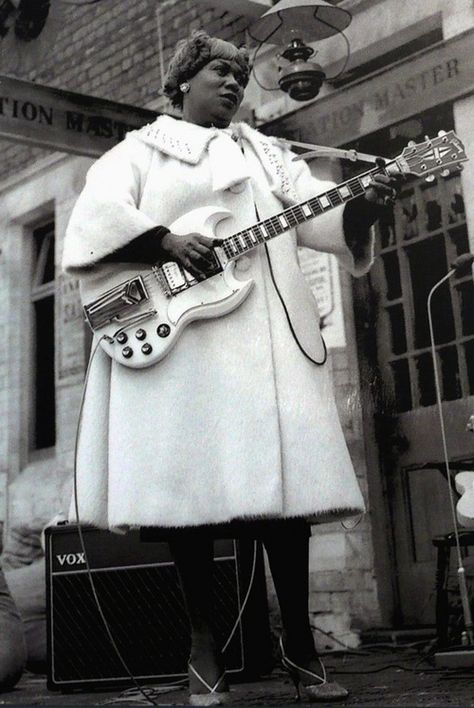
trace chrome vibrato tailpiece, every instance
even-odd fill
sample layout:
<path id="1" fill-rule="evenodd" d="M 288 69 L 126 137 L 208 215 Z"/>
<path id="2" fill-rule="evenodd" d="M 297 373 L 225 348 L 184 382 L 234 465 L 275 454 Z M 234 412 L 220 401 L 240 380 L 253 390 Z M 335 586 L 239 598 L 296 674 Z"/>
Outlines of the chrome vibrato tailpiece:
<path id="1" fill-rule="evenodd" d="M 137 276 L 112 288 L 104 293 L 98 298 L 84 306 L 84 312 L 86 319 L 90 326 L 94 331 L 103 327 L 111 322 L 118 321 L 121 315 L 128 314 L 136 307 L 149 300 L 149 296 L 142 277 Z M 136 317 L 143 317 L 146 313 L 137 313 Z"/>

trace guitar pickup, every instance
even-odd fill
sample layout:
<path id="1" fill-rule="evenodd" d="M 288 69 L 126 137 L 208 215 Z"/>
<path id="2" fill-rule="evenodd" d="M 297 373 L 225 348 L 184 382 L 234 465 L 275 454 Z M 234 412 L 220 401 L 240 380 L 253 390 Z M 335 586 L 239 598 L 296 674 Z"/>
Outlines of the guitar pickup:
<path id="1" fill-rule="evenodd" d="M 169 261 L 162 264 L 160 269 L 167 292 L 171 295 L 176 294 L 188 288 L 190 284 L 186 276 L 186 272 L 176 261 Z"/>
<path id="2" fill-rule="evenodd" d="M 169 261 L 162 264 L 157 270 L 157 276 L 161 284 L 166 295 L 170 296 L 174 295 L 195 285 L 199 282 L 195 277 L 175 261 Z M 217 254 L 213 251 L 212 255 L 213 261 L 208 273 L 206 277 L 210 277 L 222 271 L 223 267 Z"/>
<path id="3" fill-rule="evenodd" d="M 114 321 L 122 315 L 127 314 L 141 304 L 149 299 L 149 297 L 142 276 L 136 276 L 103 293 L 99 298 L 83 306 L 85 317 L 90 326 L 94 331 Z"/>

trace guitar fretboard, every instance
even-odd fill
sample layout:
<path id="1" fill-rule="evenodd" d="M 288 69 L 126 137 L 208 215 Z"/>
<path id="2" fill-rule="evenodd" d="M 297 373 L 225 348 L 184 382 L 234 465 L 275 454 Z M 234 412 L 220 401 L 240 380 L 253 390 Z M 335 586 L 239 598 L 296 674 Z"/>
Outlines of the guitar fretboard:
<path id="1" fill-rule="evenodd" d="M 238 232 L 225 239 L 219 244 L 228 259 L 233 259 L 304 222 L 308 221 L 348 201 L 365 193 L 371 185 L 373 175 L 387 172 L 394 173 L 400 172 L 395 160 L 382 168 L 378 167 L 348 180 L 327 191 L 299 204 L 287 208 L 278 214 L 258 222 L 251 227 Z"/>

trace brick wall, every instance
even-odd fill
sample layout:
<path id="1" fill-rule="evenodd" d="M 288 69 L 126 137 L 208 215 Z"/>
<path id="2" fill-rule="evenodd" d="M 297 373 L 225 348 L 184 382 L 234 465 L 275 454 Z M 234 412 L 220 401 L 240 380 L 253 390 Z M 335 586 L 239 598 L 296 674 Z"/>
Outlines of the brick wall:
<path id="1" fill-rule="evenodd" d="M 199 2 L 191 0 L 172 0 L 158 4 L 155 0 L 104 0 L 96 5 L 82 6 L 65 6 L 63 26 L 55 37 L 51 34 L 51 49 L 43 54 L 40 65 L 29 71 L 17 70 L 13 61 L 9 62 L 7 55 L 2 56 L 2 73 L 49 86 L 143 107 L 158 99 L 161 82 L 158 23 L 156 8 L 160 7 L 164 64 L 166 68 L 177 41 L 193 29 L 202 28 L 212 34 L 240 43 L 245 41 L 246 19 L 213 9 L 203 9 Z M 48 155 L 48 151 L 0 141 L 2 160 L 0 167 L 0 181 L 39 159 Z M 46 24 L 44 33 L 52 32 Z"/>

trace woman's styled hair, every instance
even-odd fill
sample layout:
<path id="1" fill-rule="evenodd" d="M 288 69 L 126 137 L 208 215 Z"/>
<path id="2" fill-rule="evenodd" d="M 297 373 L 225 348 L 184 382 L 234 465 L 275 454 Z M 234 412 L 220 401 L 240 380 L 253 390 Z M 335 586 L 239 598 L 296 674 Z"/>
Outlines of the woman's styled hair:
<path id="1" fill-rule="evenodd" d="M 180 84 L 193 77 L 211 60 L 219 58 L 236 61 L 242 73 L 242 83 L 245 87 L 248 82 L 250 72 L 249 55 L 248 51 L 245 47 L 239 48 L 233 44 L 219 38 L 212 37 L 202 30 L 196 30 L 189 37 L 178 42 L 173 56 L 170 62 L 163 87 L 163 93 L 168 96 L 173 106 L 182 108 L 183 102 L 183 95 L 180 89 Z"/>

